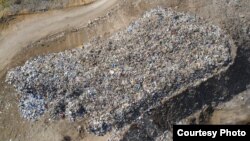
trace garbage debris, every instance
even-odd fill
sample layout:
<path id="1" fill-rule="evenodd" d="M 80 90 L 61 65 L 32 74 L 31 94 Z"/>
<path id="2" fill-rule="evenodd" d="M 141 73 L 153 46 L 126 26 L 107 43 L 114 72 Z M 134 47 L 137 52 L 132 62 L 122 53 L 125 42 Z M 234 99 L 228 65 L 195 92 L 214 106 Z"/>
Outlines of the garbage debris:
<path id="1" fill-rule="evenodd" d="M 44 112 L 48 112 L 52 118 L 56 119 L 66 117 L 73 121 L 78 118 L 87 117 L 90 131 L 98 135 L 103 135 L 114 127 L 118 128 L 127 122 L 140 116 L 141 113 L 148 109 L 153 105 L 159 103 L 162 98 L 171 96 L 175 92 L 181 89 L 191 86 L 212 76 L 223 68 L 229 66 L 232 61 L 231 49 L 233 45 L 229 37 L 218 27 L 198 17 L 183 13 L 176 12 L 169 9 L 156 8 L 145 13 L 143 17 L 134 22 L 127 28 L 113 35 L 106 40 L 97 38 L 81 48 L 66 51 L 59 53 L 53 53 L 37 57 L 28 61 L 22 66 L 12 69 L 7 75 L 6 81 L 14 86 L 21 95 L 20 104 L 21 113 L 23 117 L 32 120 L 39 118 Z"/>

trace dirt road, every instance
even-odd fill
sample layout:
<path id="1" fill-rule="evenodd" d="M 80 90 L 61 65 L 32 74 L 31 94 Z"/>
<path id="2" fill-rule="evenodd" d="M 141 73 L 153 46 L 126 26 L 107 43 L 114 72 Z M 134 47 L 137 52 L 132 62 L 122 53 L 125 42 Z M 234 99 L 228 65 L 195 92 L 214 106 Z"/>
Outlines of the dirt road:
<path id="1" fill-rule="evenodd" d="M 48 35 L 65 30 L 71 28 L 82 26 L 88 23 L 89 20 L 94 19 L 106 13 L 110 8 L 116 4 L 118 0 L 99 0 L 92 4 L 86 6 L 74 8 L 75 9 L 58 10 L 47 12 L 40 14 L 31 15 L 26 19 L 12 26 L 1 34 L 0 39 L 0 73 L 4 69 L 11 60 L 17 53 L 30 44 Z"/>

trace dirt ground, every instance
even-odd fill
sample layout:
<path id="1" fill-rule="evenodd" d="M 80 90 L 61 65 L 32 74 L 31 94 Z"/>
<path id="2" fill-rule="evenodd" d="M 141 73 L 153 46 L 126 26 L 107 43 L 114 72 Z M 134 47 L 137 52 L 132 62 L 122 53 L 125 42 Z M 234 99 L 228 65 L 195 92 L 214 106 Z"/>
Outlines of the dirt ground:
<path id="1" fill-rule="evenodd" d="M 26 47 L 33 42 L 38 40 L 41 38 L 49 35 L 55 33 L 79 26 L 86 25 L 90 19 L 92 20 L 108 12 L 106 11 L 111 8 L 118 0 L 101 0 L 89 5 L 84 7 L 79 7 L 71 9 L 68 9 L 64 11 L 60 10 L 51 11 L 41 14 L 29 15 L 26 19 L 11 26 L 7 29 L 1 32 L 0 39 L 0 62 L 1 66 L 0 67 L 0 71 L 2 71 L 13 57 L 21 50 Z"/>
<path id="2" fill-rule="evenodd" d="M 29 122 L 21 118 L 17 107 L 18 99 L 14 90 L 4 82 L 5 74 L 8 69 L 21 64 L 26 60 L 37 55 L 52 52 L 56 52 L 72 48 L 77 47 L 87 41 L 81 41 L 76 44 L 71 43 L 67 46 L 64 45 L 66 39 L 57 41 L 57 43 L 49 43 L 49 47 L 40 46 L 26 50 L 20 54 L 21 51 L 31 43 L 51 34 L 75 27 L 80 27 L 88 23 L 89 20 L 99 16 L 105 15 L 107 11 L 116 4 L 124 1 L 114 0 L 101 0 L 92 5 L 85 7 L 79 7 L 72 9 L 51 11 L 39 14 L 29 15 L 22 17 L 17 17 L 17 20 L 5 30 L 0 33 L 0 74 L 1 78 L 0 87 L 0 139 L 5 141 L 51 141 L 103 141 L 107 140 L 108 136 L 102 137 L 97 137 L 87 134 L 84 130 L 84 119 L 75 123 L 71 123 L 66 120 L 56 121 L 51 121 L 45 117 L 35 122 Z M 227 30 L 229 34 L 237 38 L 238 34 L 248 26 L 250 21 L 250 5 L 249 0 L 162 0 L 155 1 L 143 0 L 127 0 L 124 7 L 120 8 L 111 20 L 100 22 L 97 26 L 102 27 L 94 31 L 96 31 L 95 35 L 107 33 L 111 34 L 117 30 L 126 26 L 131 21 L 142 14 L 146 10 L 160 5 L 164 7 L 171 7 L 179 11 L 189 12 L 205 18 Z M 242 105 L 229 108 L 229 110 L 223 110 L 223 106 L 215 111 L 211 119 L 210 123 L 221 123 L 226 120 L 224 115 L 231 115 L 235 117 L 240 112 L 246 112 L 250 110 L 243 109 Z M 74 32 L 68 40 L 72 41 L 79 32 Z M 236 42 L 240 42 L 245 39 L 240 37 Z M 78 38 L 84 38 L 82 35 Z M 244 94 L 249 96 L 249 93 Z M 243 48 L 249 47 L 248 45 Z"/>
<path id="3" fill-rule="evenodd" d="M 236 96 L 231 100 L 229 102 L 223 103 L 216 107 L 216 108 L 213 113 L 209 119 L 208 123 L 213 124 L 250 124 L 250 91 L 249 89 L 245 91 Z"/>

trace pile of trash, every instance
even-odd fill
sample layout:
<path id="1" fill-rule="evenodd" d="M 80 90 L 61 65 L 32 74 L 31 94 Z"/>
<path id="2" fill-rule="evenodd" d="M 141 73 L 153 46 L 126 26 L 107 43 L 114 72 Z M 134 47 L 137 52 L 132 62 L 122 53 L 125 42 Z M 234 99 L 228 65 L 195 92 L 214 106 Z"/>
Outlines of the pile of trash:
<path id="1" fill-rule="evenodd" d="M 179 90 L 194 85 L 198 82 L 212 76 L 223 68 L 229 66 L 232 61 L 231 49 L 233 45 L 230 39 L 220 28 L 209 23 L 195 16 L 183 13 L 176 12 L 169 9 L 156 8 L 145 13 L 143 17 L 133 22 L 128 28 L 117 33 L 105 40 L 98 38 L 80 48 L 58 53 L 54 53 L 37 57 L 28 61 L 22 66 L 13 69 L 8 73 L 6 81 L 14 86 L 23 98 L 20 99 L 20 110 L 23 117 L 34 120 L 41 116 L 43 113 L 48 112 L 51 118 L 57 119 L 66 117 L 73 121 L 78 118 L 87 117 L 89 120 L 89 131 L 101 136 L 114 127 L 118 128 L 132 120 L 138 118 L 140 114 L 159 102 L 163 98 L 169 97 Z"/>

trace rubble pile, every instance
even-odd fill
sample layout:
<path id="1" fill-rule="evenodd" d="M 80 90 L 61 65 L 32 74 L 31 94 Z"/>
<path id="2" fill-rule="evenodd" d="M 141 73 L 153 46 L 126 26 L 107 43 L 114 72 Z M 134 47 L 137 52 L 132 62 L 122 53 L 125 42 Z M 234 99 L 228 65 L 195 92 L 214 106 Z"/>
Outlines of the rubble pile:
<path id="1" fill-rule="evenodd" d="M 171 96 L 175 92 L 179 90 L 193 85 L 200 81 L 204 81 L 222 69 L 230 65 L 232 61 L 231 49 L 233 45 L 230 39 L 220 28 L 209 23 L 195 16 L 183 13 L 176 12 L 169 9 L 156 8 L 145 13 L 143 17 L 133 22 L 128 28 L 117 33 L 105 40 L 98 38 L 85 45 L 81 48 L 40 56 L 26 62 L 23 66 L 15 68 L 8 73 L 6 81 L 14 86 L 20 93 L 23 98 L 20 99 L 20 107 L 23 117 L 34 120 L 47 111 L 52 118 L 60 118 L 65 116 L 72 120 L 83 117 L 89 118 L 89 131 L 101 136 L 114 127 L 119 128 L 139 117 L 141 113 L 158 103 L 162 98 Z M 37 105 L 32 107 L 27 105 Z M 23 103 L 28 103 L 23 106 Z"/>

